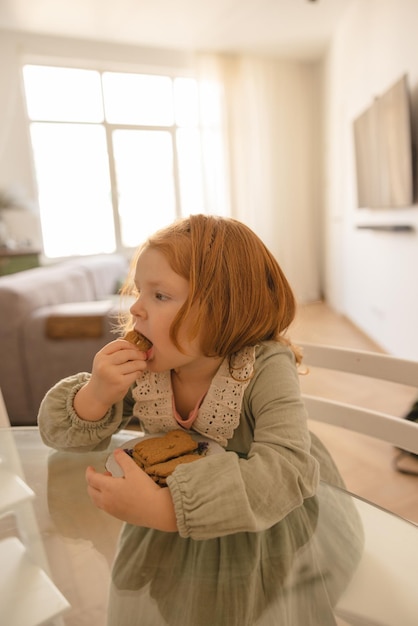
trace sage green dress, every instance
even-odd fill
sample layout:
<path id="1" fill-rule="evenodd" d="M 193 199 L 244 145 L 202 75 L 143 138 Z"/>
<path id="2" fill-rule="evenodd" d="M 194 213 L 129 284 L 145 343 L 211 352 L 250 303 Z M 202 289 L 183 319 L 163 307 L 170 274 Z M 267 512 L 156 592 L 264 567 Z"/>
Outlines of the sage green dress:
<path id="1" fill-rule="evenodd" d="M 241 350 L 229 364 L 226 360 L 220 367 L 190 429 L 224 446 L 225 453 L 210 455 L 194 464 L 179 466 L 168 480 L 177 519 L 178 533 L 167 533 L 126 525 L 122 533 L 119 552 L 114 567 L 109 609 L 109 626 L 185 625 L 189 626 L 271 624 L 327 626 L 334 623 L 332 605 L 347 582 L 361 551 L 362 530 L 351 501 L 324 490 L 319 480 L 342 487 L 343 483 L 334 462 L 321 442 L 308 432 L 306 412 L 300 394 L 298 375 L 292 352 L 278 342 L 268 342 Z M 45 443 L 57 449 L 76 451 L 105 449 L 114 433 L 125 426 L 134 414 L 147 432 L 159 432 L 181 427 L 174 412 L 170 372 L 155 374 L 147 372 L 133 387 L 122 402 L 112 407 L 100 422 L 87 422 L 79 418 L 73 408 L 73 397 L 91 374 L 83 373 L 64 379 L 49 391 L 41 405 L 38 419 L 41 435 Z"/>

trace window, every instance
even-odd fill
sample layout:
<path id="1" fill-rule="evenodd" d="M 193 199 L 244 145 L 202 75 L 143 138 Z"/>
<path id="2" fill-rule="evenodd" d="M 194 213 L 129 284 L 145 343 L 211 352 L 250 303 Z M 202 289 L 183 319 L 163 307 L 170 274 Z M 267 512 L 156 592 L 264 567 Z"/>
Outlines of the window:
<path id="1" fill-rule="evenodd" d="M 183 76 L 166 76 L 40 65 L 24 65 L 23 76 L 38 191 L 45 256 L 53 258 L 111 252 L 136 247 L 150 234 L 179 216 L 208 211 L 206 196 L 216 194 L 216 213 L 227 214 L 224 155 L 221 125 L 219 84 L 208 82 L 199 85 L 196 79 Z"/>

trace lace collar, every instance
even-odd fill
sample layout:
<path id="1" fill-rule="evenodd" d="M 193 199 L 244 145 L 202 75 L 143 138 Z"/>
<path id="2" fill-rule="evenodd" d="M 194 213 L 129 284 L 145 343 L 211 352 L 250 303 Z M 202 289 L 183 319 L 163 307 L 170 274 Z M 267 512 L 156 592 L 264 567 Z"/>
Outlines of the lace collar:
<path id="1" fill-rule="evenodd" d="M 197 417 L 192 425 L 191 429 L 214 441 L 225 447 L 239 423 L 242 403 L 245 390 L 250 382 L 253 373 L 255 360 L 255 347 L 247 347 L 235 354 L 231 362 L 233 373 L 232 377 L 229 368 L 229 359 L 225 359 L 221 364 L 199 409 Z M 159 373 L 146 372 L 137 382 L 132 394 L 136 402 L 133 413 L 141 422 L 147 432 L 154 433 L 176 429 L 179 425 L 174 416 L 173 411 L 171 376 L 170 371 Z"/>

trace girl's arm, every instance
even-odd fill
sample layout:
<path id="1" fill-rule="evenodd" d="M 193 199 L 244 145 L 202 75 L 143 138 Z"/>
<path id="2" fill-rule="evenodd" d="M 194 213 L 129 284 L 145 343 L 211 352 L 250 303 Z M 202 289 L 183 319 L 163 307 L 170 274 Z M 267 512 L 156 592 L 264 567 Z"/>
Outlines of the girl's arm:
<path id="1" fill-rule="evenodd" d="M 124 426 L 132 415 L 133 400 L 129 389 L 146 368 L 145 354 L 125 340 L 119 339 L 105 345 L 96 355 L 93 361 L 92 373 L 81 373 L 62 380 L 47 393 L 41 404 L 38 416 L 38 422 L 42 439 L 48 445 L 57 449 L 78 451 L 103 449 L 107 447 L 112 434 Z"/>
<path id="2" fill-rule="evenodd" d="M 86 421 L 80 418 L 74 408 L 74 398 L 80 389 L 84 387 L 91 377 L 90 373 L 81 373 L 63 379 L 48 391 L 41 404 L 38 415 L 38 422 L 41 438 L 45 444 L 58 450 L 79 452 L 106 449 L 113 434 L 124 427 L 129 421 L 132 415 L 134 401 L 130 389 L 123 400 L 110 407 L 101 420 L 93 422 Z"/>

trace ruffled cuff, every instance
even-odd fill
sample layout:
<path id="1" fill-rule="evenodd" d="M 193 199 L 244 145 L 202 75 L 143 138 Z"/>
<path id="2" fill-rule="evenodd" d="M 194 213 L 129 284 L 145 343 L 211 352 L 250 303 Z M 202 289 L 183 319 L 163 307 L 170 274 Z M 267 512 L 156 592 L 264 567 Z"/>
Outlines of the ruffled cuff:
<path id="1" fill-rule="evenodd" d="M 123 402 L 119 402 L 109 409 L 103 418 L 94 422 L 81 419 L 76 412 L 73 404 L 75 395 L 89 380 L 91 374 L 81 373 L 62 380 L 47 393 L 41 404 L 38 416 L 38 425 L 43 442 L 47 445 L 58 450 L 64 450 L 77 452 L 107 449 L 112 436 L 121 426 L 123 421 Z"/>
<path id="2" fill-rule="evenodd" d="M 180 465 L 167 480 L 173 501 L 179 534 L 183 537 L 198 540 L 210 539 L 240 532 L 260 530 L 249 506 L 244 483 L 238 471 L 239 460 L 237 455 L 233 452 L 226 453 L 207 457 L 196 463 Z"/>
<path id="3" fill-rule="evenodd" d="M 105 428 L 113 419 L 114 410 L 111 406 L 101 420 L 91 421 L 85 420 L 79 417 L 74 407 L 74 399 L 79 390 L 84 387 L 87 381 L 83 381 L 73 387 L 67 397 L 66 406 L 67 414 L 75 426 L 82 429 L 84 428 L 93 430 Z"/>

